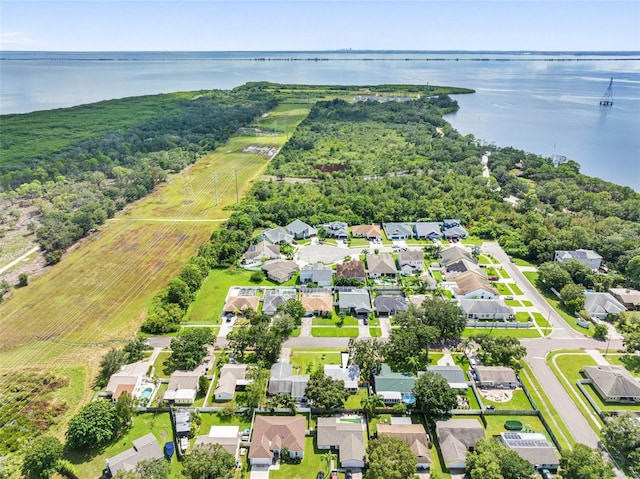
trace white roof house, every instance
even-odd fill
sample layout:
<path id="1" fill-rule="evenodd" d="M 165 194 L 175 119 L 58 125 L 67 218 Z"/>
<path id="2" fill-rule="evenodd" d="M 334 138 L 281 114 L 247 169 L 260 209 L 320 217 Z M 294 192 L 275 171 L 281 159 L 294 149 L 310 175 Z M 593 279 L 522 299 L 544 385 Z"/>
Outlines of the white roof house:
<path id="1" fill-rule="evenodd" d="M 566 262 L 572 260 L 576 260 L 593 270 L 599 269 L 603 258 L 599 254 L 592 250 L 579 249 L 570 251 L 564 250 L 555 250 L 554 261 L 561 262 Z"/>
<path id="2" fill-rule="evenodd" d="M 176 404 L 190 404 L 194 402 L 198 391 L 199 380 L 201 373 L 199 370 L 189 371 L 178 370 L 173 373 L 170 378 L 168 387 L 164 394 L 163 399 Z"/>
<path id="3" fill-rule="evenodd" d="M 459 304 L 468 319 L 475 320 L 495 320 L 508 321 L 514 317 L 514 310 L 505 304 L 503 300 L 483 299 L 459 299 Z"/>
<path id="4" fill-rule="evenodd" d="M 305 397 L 306 389 L 309 379 L 309 375 L 301 375 L 293 374 L 293 368 L 291 364 L 284 362 L 276 362 L 271 368 L 271 373 L 268 388 L 269 395 L 274 395 L 283 394 L 290 395 L 295 399 L 300 399 Z"/>

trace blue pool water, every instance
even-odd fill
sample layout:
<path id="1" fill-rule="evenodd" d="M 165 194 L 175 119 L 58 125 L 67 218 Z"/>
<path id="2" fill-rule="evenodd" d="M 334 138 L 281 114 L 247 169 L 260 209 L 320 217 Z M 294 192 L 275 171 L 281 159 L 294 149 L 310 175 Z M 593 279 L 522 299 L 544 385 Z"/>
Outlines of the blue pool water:
<path id="1" fill-rule="evenodd" d="M 138 399 L 149 399 L 153 391 L 153 387 L 147 387 L 142 391 L 138 397 L 140 398 Z"/>

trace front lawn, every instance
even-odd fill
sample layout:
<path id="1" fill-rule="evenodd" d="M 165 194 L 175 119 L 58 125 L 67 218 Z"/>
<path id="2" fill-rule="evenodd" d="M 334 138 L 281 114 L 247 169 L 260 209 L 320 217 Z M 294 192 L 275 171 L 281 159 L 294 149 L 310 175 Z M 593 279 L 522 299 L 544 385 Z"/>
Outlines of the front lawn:
<path id="1" fill-rule="evenodd" d="M 519 322 L 523 322 L 523 323 L 527 322 L 531 320 L 530 313 L 526 312 L 516 312 L 515 316 L 517 321 Z"/>
<path id="2" fill-rule="evenodd" d="M 313 337 L 357 337 L 359 334 L 359 328 L 357 327 L 313 327 L 311 333 Z"/>
<path id="3" fill-rule="evenodd" d="M 369 329 L 371 337 L 381 337 L 382 335 L 382 329 L 378 327 L 370 327 Z"/>
<path id="4" fill-rule="evenodd" d="M 525 294 L 523 292 L 516 283 L 509 283 L 510 288 L 511 288 L 515 295 L 521 295 Z"/>
<path id="5" fill-rule="evenodd" d="M 292 366 L 300 368 L 300 374 L 306 374 L 318 368 L 322 368 L 326 364 L 340 364 L 341 360 L 341 356 L 339 351 L 306 352 L 305 350 L 301 350 L 293 349 L 291 352 L 290 363 Z"/>
<path id="6" fill-rule="evenodd" d="M 513 262 L 518 266 L 532 267 L 536 267 L 537 265 L 530 262 L 526 260 L 519 258 L 513 258 Z"/>
<path id="7" fill-rule="evenodd" d="M 509 279 L 511 278 L 507 271 L 503 268 L 500 268 L 499 271 L 500 275 L 505 279 Z"/>
<path id="8" fill-rule="evenodd" d="M 471 337 L 480 334 L 486 334 L 492 336 L 509 336 L 519 338 L 539 338 L 540 336 L 539 332 L 534 328 L 524 328 L 520 329 L 512 328 L 467 328 L 462 332 L 462 337 L 465 338 Z"/>
<path id="9" fill-rule="evenodd" d="M 518 307 L 522 306 L 520 301 L 516 300 L 505 300 L 505 304 L 508 306 L 514 307 Z"/>
<path id="10" fill-rule="evenodd" d="M 528 307 L 532 307 L 533 305 L 534 304 L 530 301 L 526 300 L 522 300 L 522 302 L 523 306 Z"/>
<path id="11" fill-rule="evenodd" d="M 314 317 L 312 320 L 312 326 L 336 326 L 340 319 L 338 315 L 334 311 L 332 318 L 326 319 Z M 346 316 L 344 319 L 343 326 L 358 326 L 358 320 L 350 316 Z"/>
<path id="12" fill-rule="evenodd" d="M 507 296 L 509 296 L 513 294 L 512 292 L 505 283 L 495 282 L 491 284 L 498 290 L 500 295 Z"/>

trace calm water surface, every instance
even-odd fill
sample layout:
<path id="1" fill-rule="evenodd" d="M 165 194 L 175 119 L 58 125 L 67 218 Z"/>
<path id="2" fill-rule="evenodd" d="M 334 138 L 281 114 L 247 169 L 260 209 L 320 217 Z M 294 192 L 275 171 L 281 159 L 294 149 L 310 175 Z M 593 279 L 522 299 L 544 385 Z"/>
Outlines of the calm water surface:
<path id="1" fill-rule="evenodd" d="M 107 99 L 150 94 L 206 89 L 228 89 L 252 81 L 319 84 L 361 84 L 398 83 L 454 85 L 476 89 L 476 94 L 456 96 L 462 109 L 446 118 L 463 134 L 470 134 L 501 146 L 512 146 L 545 156 L 562 155 L 580 162 L 583 173 L 632 187 L 640 192 L 640 53 L 598 54 L 537 54 L 386 52 L 321 52 L 113 53 L 0 52 L 0 114 L 16 113 L 70 106 Z M 610 78 L 614 78 L 614 106 L 602 109 L 598 104 L 607 87 Z"/>

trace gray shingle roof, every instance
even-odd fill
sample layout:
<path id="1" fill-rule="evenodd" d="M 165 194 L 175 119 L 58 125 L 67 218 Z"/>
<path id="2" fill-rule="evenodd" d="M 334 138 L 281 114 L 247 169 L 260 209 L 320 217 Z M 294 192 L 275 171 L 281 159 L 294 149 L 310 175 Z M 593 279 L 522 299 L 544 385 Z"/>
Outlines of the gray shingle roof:
<path id="1" fill-rule="evenodd" d="M 356 310 L 367 310 L 371 311 L 371 304 L 368 291 L 364 289 L 354 289 L 350 291 L 339 291 L 339 308 L 343 310 L 353 309 Z"/>
<path id="2" fill-rule="evenodd" d="M 267 229 L 260 235 L 263 239 L 273 244 L 277 244 L 282 242 L 291 243 L 293 240 L 293 236 L 287 232 L 284 228 L 280 227 L 275 228 Z"/>
<path id="3" fill-rule="evenodd" d="M 163 459 L 163 452 L 156 438 L 152 433 L 149 433 L 133 441 L 133 447 L 109 459 L 108 460 L 108 468 L 113 476 L 119 471 L 132 471 L 139 462 L 149 459 Z"/>
<path id="4" fill-rule="evenodd" d="M 463 371 L 459 366 L 437 366 L 429 366 L 425 369 L 429 372 L 432 372 L 438 374 L 446 379 L 449 384 L 454 384 L 458 385 L 467 383 L 467 380 Z"/>
<path id="5" fill-rule="evenodd" d="M 437 222 L 418 222 L 414 224 L 414 230 L 417 238 L 423 238 L 433 236 L 442 237 L 441 228 L 441 224 Z"/>
<path id="6" fill-rule="evenodd" d="M 339 459 L 341 463 L 348 461 L 364 461 L 366 453 L 364 441 L 364 427 L 362 422 L 358 423 L 341 421 L 336 417 L 319 417 L 317 421 L 317 443 L 318 447 L 339 445 Z"/>
<path id="7" fill-rule="evenodd" d="M 405 297 L 399 296 L 377 296 L 374 301 L 375 309 L 380 313 L 394 313 L 398 311 L 406 311 L 408 308 L 408 301 Z"/>
<path id="8" fill-rule="evenodd" d="M 513 309 L 509 307 L 501 300 L 483 299 L 460 299 L 459 302 L 460 306 L 467 315 L 472 314 L 513 314 Z"/>
<path id="9" fill-rule="evenodd" d="M 640 398 L 640 384 L 624 367 L 620 366 L 598 365 L 600 366 L 584 366 L 585 375 L 590 378 L 607 397 L 612 398 L 624 397 L 627 398 Z"/>
<path id="10" fill-rule="evenodd" d="M 371 275 L 394 275 L 398 273 L 397 268 L 395 262 L 392 255 L 387 253 L 385 253 L 378 255 L 367 255 L 368 273 Z"/>
<path id="11" fill-rule="evenodd" d="M 609 293 L 585 293 L 585 309 L 591 316 L 598 315 L 617 314 L 627 310 L 624 306 Z"/>

